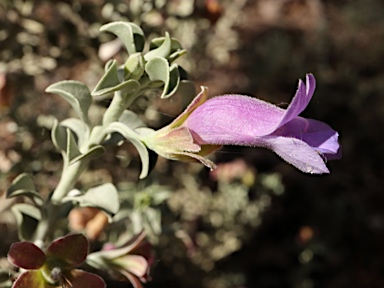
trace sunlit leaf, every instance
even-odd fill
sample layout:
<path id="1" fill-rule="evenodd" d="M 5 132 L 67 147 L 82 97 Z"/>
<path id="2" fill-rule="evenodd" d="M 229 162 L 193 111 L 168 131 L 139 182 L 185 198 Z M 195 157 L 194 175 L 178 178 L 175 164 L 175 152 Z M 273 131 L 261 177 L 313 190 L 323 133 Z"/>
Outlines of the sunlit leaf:
<path id="1" fill-rule="evenodd" d="M 130 129 L 135 129 L 141 127 L 146 127 L 146 125 L 142 119 L 135 113 L 129 110 L 125 110 L 120 117 L 118 121 L 121 123 L 125 124 L 126 126 L 132 128 Z"/>
<path id="2" fill-rule="evenodd" d="M 129 54 L 131 54 L 142 51 L 144 47 L 144 34 L 141 28 L 135 24 L 121 21 L 109 23 L 100 27 L 100 31 L 106 31 L 110 32 L 114 34 L 121 39 L 125 46 Z"/>
<path id="3" fill-rule="evenodd" d="M 180 76 L 178 66 L 177 64 L 173 64 L 170 68 L 170 79 L 168 87 L 165 88 L 167 89 L 163 89 L 166 91 L 164 96 L 162 97 L 165 98 L 166 98 L 173 95 L 177 90 L 180 82 Z"/>
<path id="4" fill-rule="evenodd" d="M 169 67 L 168 62 L 166 59 L 162 58 L 153 58 L 147 62 L 145 69 L 151 81 L 161 81 L 165 83 L 168 83 L 169 79 Z"/>
<path id="5" fill-rule="evenodd" d="M 164 98 L 166 94 L 169 85 L 170 79 L 170 70 L 169 66 L 168 61 L 163 58 L 154 58 L 150 60 L 146 63 L 145 69 L 147 74 L 150 80 L 154 82 L 159 81 L 163 82 L 163 91 L 160 98 Z"/>
<path id="6" fill-rule="evenodd" d="M 180 57 L 186 54 L 187 52 L 187 50 L 183 50 L 185 49 L 181 50 L 180 50 L 173 53 L 168 57 L 168 61 L 171 63 L 178 59 Z"/>
<path id="7" fill-rule="evenodd" d="M 171 44 L 170 55 L 168 56 L 168 60 L 170 64 L 178 58 L 187 53 L 188 52 L 184 49 L 182 47 L 180 43 L 177 39 L 173 38 L 171 38 Z M 151 40 L 150 46 L 150 50 L 153 50 L 159 47 L 165 42 L 166 38 L 167 37 L 158 37 L 160 38 L 155 38 Z"/>
<path id="8" fill-rule="evenodd" d="M 133 130 L 122 123 L 117 122 L 113 122 L 107 127 L 105 132 L 107 133 L 111 133 L 116 132 L 120 134 L 126 139 L 130 141 L 136 148 L 139 153 L 141 159 L 142 165 L 142 170 L 140 175 L 140 179 L 144 178 L 148 175 L 149 159 L 148 151 L 146 147 L 139 139 L 139 135 Z"/>
<path id="9" fill-rule="evenodd" d="M 55 120 L 51 133 L 51 135 L 52 141 L 55 147 L 60 151 L 65 152 L 67 149 L 67 133 L 65 127 L 60 126 L 58 122 L 58 121 Z"/>
<path id="10" fill-rule="evenodd" d="M 135 113 L 130 110 L 124 110 L 121 116 L 119 117 L 118 122 L 122 123 L 128 127 L 129 127 L 134 130 L 137 128 L 142 127 L 146 127 L 146 125 L 143 120 L 141 120 L 139 116 Z M 117 133 L 112 133 L 109 138 L 105 140 L 104 144 L 109 144 L 116 145 L 125 139 L 121 134 Z"/>
<path id="11" fill-rule="evenodd" d="M 82 121 L 76 118 L 69 118 L 64 120 L 58 125 L 66 127 L 72 130 L 76 136 L 78 140 L 78 146 L 81 147 L 87 134 L 89 134 L 89 129 L 87 125 Z"/>
<path id="12" fill-rule="evenodd" d="M 166 34 L 166 37 L 158 37 L 151 40 L 150 45 L 150 50 L 154 50 L 163 45 L 163 44 L 167 39 L 168 38 Z M 171 42 L 170 53 L 173 53 L 179 51 L 183 49 L 182 46 L 179 41 L 175 38 L 170 38 Z"/>
<path id="13" fill-rule="evenodd" d="M 73 135 L 70 129 L 68 127 L 67 130 L 67 145 L 66 154 L 69 161 L 73 161 L 71 160 L 81 155 L 81 153 Z"/>
<path id="14" fill-rule="evenodd" d="M 170 68 L 168 62 L 163 58 L 154 58 L 147 62 L 145 69 L 148 76 L 150 80 L 155 82 L 159 81 L 163 82 L 163 90 L 160 98 L 166 98 L 174 94 L 178 87 L 180 81 L 180 77 L 178 65 L 173 63 Z"/>
<path id="15" fill-rule="evenodd" d="M 124 65 L 125 72 L 125 76 L 124 79 L 130 79 L 139 80 L 143 74 L 145 70 L 145 61 L 143 56 L 142 53 L 137 53 L 130 55 L 130 56 L 127 60 Z"/>
<path id="16" fill-rule="evenodd" d="M 115 215 L 118 211 L 120 206 L 119 201 L 118 192 L 114 185 L 110 183 L 107 183 L 90 189 L 83 195 L 75 197 L 66 197 L 65 201 L 71 200 L 76 202 L 82 207 L 93 207 L 101 209 L 110 215 Z"/>
<path id="17" fill-rule="evenodd" d="M 114 87 L 120 84 L 120 78 L 119 80 L 117 61 L 115 60 L 111 60 L 113 61 L 108 62 L 108 67 L 106 64 L 106 70 L 102 78 L 101 78 L 91 94 L 94 96 L 97 96 L 102 95 L 108 93 L 111 89 L 111 87 Z"/>
<path id="18" fill-rule="evenodd" d="M 92 102 L 92 98 L 90 92 L 88 88 L 84 83 L 71 80 L 66 81 L 62 81 L 51 85 L 46 89 L 46 92 L 56 94 L 64 98 L 73 108 L 81 120 L 82 119 L 86 123 L 88 123 L 88 110 Z"/>
<path id="19" fill-rule="evenodd" d="M 134 79 L 130 79 L 126 81 L 123 81 L 123 75 L 120 76 L 116 61 L 113 61 L 109 67 L 92 92 L 92 96 L 99 96 L 103 95 L 108 94 L 115 91 L 121 90 L 125 93 L 131 94 L 139 91 L 140 87 L 140 83 Z M 120 72 L 123 74 L 123 71 Z"/>
<path id="20" fill-rule="evenodd" d="M 160 46 L 152 50 L 151 50 L 144 55 L 145 60 L 148 61 L 155 58 L 168 58 L 171 53 L 171 47 L 172 43 L 169 33 L 166 32 L 164 41 L 162 42 Z"/>
<path id="21" fill-rule="evenodd" d="M 105 149 L 104 147 L 100 145 L 96 145 L 91 148 L 86 152 L 75 157 L 70 161 L 70 164 L 73 164 L 77 162 L 78 161 L 82 160 L 85 162 L 89 161 L 93 159 L 99 158 L 101 156 L 105 153 Z"/>

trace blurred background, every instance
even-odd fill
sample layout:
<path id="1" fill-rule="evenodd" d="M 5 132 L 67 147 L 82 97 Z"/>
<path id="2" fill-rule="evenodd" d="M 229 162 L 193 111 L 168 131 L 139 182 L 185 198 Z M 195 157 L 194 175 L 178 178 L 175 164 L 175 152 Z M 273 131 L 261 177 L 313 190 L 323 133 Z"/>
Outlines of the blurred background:
<path id="1" fill-rule="evenodd" d="M 212 173 L 201 165 L 172 162 L 160 158 L 149 180 L 139 182 L 135 189 L 150 189 L 152 182 L 170 192 L 167 200 L 157 208 L 162 233 L 155 240 L 157 259 L 152 271 L 153 280 L 145 287 L 205 287 L 209 288 L 244 287 L 274 288 L 287 287 L 307 288 L 322 287 L 384 287 L 384 173 L 383 164 L 384 98 L 384 2 L 379 0 L 167 0 L 100 1 L 95 0 L 60 1 L 0 0 L 0 195 L 19 172 L 32 173 L 42 193 L 48 194 L 58 182 L 62 160 L 51 143 L 49 127 L 45 124 L 51 115 L 61 120 L 70 115 L 69 105 L 56 96 L 43 92 L 50 83 L 66 79 L 83 81 L 93 88 L 103 73 L 103 66 L 109 58 L 125 59 L 124 51 L 111 34 L 99 34 L 100 25 L 117 20 L 132 21 L 142 26 L 148 38 L 158 37 L 167 31 L 181 42 L 188 54 L 178 61 L 198 87 L 204 85 L 209 87 L 210 96 L 231 93 L 251 95 L 285 107 L 294 95 L 299 77 L 304 79 L 306 73 L 313 73 L 318 81 L 314 98 L 302 115 L 325 122 L 339 132 L 344 158 L 328 163 L 331 175 L 304 175 L 269 151 L 257 148 L 225 147 L 214 154 L 213 159 L 219 166 Z M 80 184 L 84 186 L 105 181 L 137 183 L 140 162 L 134 149 L 126 144 L 93 163 Z M 151 127 L 158 128 L 168 123 L 181 112 L 187 101 L 180 94 L 162 101 L 155 95 L 147 95 L 135 103 L 134 108 Z M 0 203 L 0 227 L 1 231 L 0 256 L 4 257 L 16 235 L 9 209 L 11 203 L 2 199 Z M 101 109 L 109 103 L 102 100 L 97 104 Z M 100 114 L 95 107 L 94 119 Z"/>

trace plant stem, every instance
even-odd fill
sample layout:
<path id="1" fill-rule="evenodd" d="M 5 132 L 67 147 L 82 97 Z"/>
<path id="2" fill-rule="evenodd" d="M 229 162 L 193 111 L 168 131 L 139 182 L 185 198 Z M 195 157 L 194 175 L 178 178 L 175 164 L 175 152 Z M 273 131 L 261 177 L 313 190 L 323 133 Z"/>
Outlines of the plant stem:
<path id="1" fill-rule="evenodd" d="M 63 170 L 62 176 L 59 182 L 59 183 L 53 193 L 51 199 L 50 199 L 52 203 L 57 204 L 63 199 L 74 186 L 76 183 L 80 175 L 84 170 L 88 164 L 88 160 L 87 159 L 83 159 L 64 167 Z"/>
<path id="2" fill-rule="evenodd" d="M 120 116 L 125 109 L 125 103 L 124 98 L 121 92 L 122 91 L 116 91 L 108 109 L 106 111 L 103 118 L 103 125 L 107 125 L 115 121 L 117 121 Z"/>
<path id="3" fill-rule="evenodd" d="M 56 220 L 60 210 L 60 207 L 52 203 L 48 203 L 43 212 L 42 218 L 38 225 L 34 235 L 34 242 L 38 247 L 43 248 L 44 242 L 54 226 L 54 224 Z"/>
<path id="4" fill-rule="evenodd" d="M 105 126 L 113 122 L 118 121 L 119 117 L 121 116 L 125 109 L 127 109 L 132 103 L 140 94 L 140 93 L 123 94 L 122 91 L 116 91 L 114 96 L 110 104 L 110 105 L 106 111 L 103 118 L 103 125 Z"/>

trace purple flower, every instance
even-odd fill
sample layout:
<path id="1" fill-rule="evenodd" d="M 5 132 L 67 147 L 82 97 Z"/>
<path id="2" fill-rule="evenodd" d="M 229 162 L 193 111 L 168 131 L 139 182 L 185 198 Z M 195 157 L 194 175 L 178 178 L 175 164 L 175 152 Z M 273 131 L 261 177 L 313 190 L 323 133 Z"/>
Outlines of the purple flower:
<path id="1" fill-rule="evenodd" d="M 155 138 L 150 141 L 148 147 L 159 154 L 171 159 L 184 160 L 189 157 L 200 161 L 207 166 L 213 168 L 211 162 L 203 157 L 223 145 L 255 146 L 271 149 L 283 159 L 305 173 L 312 173 L 316 174 L 329 173 L 324 161 L 339 158 L 341 153 L 338 141 L 338 133 L 326 124 L 315 120 L 303 118 L 298 116 L 306 107 L 311 99 L 315 89 L 316 83 L 313 75 L 308 73 L 305 84 L 300 80 L 296 94 L 287 109 L 282 108 L 255 98 L 241 95 L 226 95 L 215 97 L 206 101 L 205 88 L 194 100 L 182 114 L 169 125 L 156 132 Z"/>

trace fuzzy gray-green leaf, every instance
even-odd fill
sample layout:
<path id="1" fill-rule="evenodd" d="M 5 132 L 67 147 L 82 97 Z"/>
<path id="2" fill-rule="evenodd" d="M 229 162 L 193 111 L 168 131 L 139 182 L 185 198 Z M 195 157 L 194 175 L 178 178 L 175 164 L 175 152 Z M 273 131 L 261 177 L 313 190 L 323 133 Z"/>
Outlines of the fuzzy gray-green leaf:
<path id="1" fill-rule="evenodd" d="M 36 191 L 36 188 L 34 182 L 32 178 L 29 174 L 25 173 L 21 173 L 23 174 L 18 175 L 12 182 L 7 191 L 7 197 L 10 198 L 14 192 L 19 190 Z"/>
<path id="2" fill-rule="evenodd" d="M 130 55 L 130 56 L 127 60 L 124 65 L 125 73 L 124 79 L 130 79 L 139 80 L 142 76 L 145 70 L 145 61 L 143 56 L 142 53 L 137 53 Z"/>
<path id="3" fill-rule="evenodd" d="M 107 94 L 119 90 L 123 90 L 123 93 L 131 94 L 139 91 L 140 87 L 140 83 L 134 79 L 130 79 L 126 81 L 122 81 L 119 76 L 119 71 L 115 60 L 109 67 L 92 92 L 92 96 L 99 96 Z"/>
<path id="4" fill-rule="evenodd" d="M 187 53 L 188 52 L 184 49 L 182 47 L 180 43 L 177 39 L 173 38 L 171 38 L 171 44 L 170 55 L 168 56 L 168 60 L 170 64 L 178 58 Z M 166 39 L 166 37 L 161 37 L 153 39 L 152 40 L 150 44 L 150 50 L 153 50 L 159 47 L 163 44 Z"/>
<path id="5" fill-rule="evenodd" d="M 83 83 L 78 81 L 69 80 L 67 81 L 63 81 L 50 85 L 46 90 L 46 92 L 56 94 L 64 98 L 73 108 L 79 117 L 81 119 L 88 124 L 88 110 L 92 102 L 92 98 L 89 90 L 87 86 Z"/>
<path id="6" fill-rule="evenodd" d="M 108 64 L 108 67 L 105 72 L 103 76 L 99 81 L 98 83 L 92 92 L 92 96 L 98 96 L 109 93 L 111 92 L 111 88 L 118 86 L 120 84 L 120 80 L 118 76 L 118 71 L 117 62 L 118 61 L 114 60 Z"/>
<path id="7" fill-rule="evenodd" d="M 177 51 L 171 54 L 168 59 L 170 63 L 174 62 L 175 60 L 184 55 L 187 53 L 187 50 L 183 49 L 178 51 Z"/>
<path id="8" fill-rule="evenodd" d="M 120 21 L 109 23 L 100 27 L 100 31 L 107 31 L 112 33 L 119 37 L 124 44 L 129 54 L 131 54 L 142 51 L 144 47 L 144 34 L 141 28 L 135 24 Z"/>
<path id="9" fill-rule="evenodd" d="M 134 130 L 134 129 L 142 127 L 146 127 L 146 126 L 143 120 L 141 120 L 137 114 L 129 110 L 125 110 L 120 117 L 118 121 L 121 123 L 125 124 L 125 125 Z"/>
<path id="10" fill-rule="evenodd" d="M 69 200 L 77 202 L 81 207 L 93 207 L 101 209 L 111 216 L 117 213 L 119 209 L 120 205 L 119 203 L 118 192 L 114 185 L 110 183 L 107 183 L 90 189 L 83 195 L 75 197 L 66 197 L 65 201 Z"/>
<path id="11" fill-rule="evenodd" d="M 34 200 L 36 204 L 41 205 L 43 204 L 43 200 L 41 196 L 36 190 L 36 188 L 32 178 L 29 174 L 23 173 L 22 173 L 15 178 L 12 183 L 8 188 L 6 194 L 7 198 L 10 198 L 18 196 L 26 196 Z"/>
<path id="12" fill-rule="evenodd" d="M 73 161 L 72 160 L 80 155 L 81 155 L 78 145 L 75 140 L 74 136 L 72 132 L 69 128 L 66 129 L 67 135 L 67 145 L 66 154 L 69 161 Z"/>
<path id="13" fill-rule="evenodd" d="M 148 76 L 150 80 L 154 82 L 159 81 L 163 82 L 163 90 L 160 98 L 167 98 L 174 94 L 177 90 L 178 86 L 180 82 L 180 76 L 178 64 L 174 64 L 169 67 L 168 61 L 163 58 L 153 58 L 147 62 L 145 69 Z"/>
<path id="14" fill-rule="evenodd" d="M 160 46 L 152 50 L 151 50 L 144 55 L 145 60 L 148 61 L 154 58 L 160 57 L 163 58 L 168 58 L 171 53 L 172 42 L 170 37 L 169 33 L 166 32 L 164 41 L 162 42 Z"/>
<path id="15" fill-rule="evenodd" d="M 136 148 L 139 153 L 141 159 L 142 165 L 142 170 L 140 175 L 140 179 L 141 179 L 145 178 L 148 174 L 149 162 L 149 155 L 148 151 L 146 147 L 139 139 L 139 135 L 133 130 L 124 124 L 122 123 L 117 122 L 113 122 L 107 127 L 105 132 L 108 133 L 112 133 L 116 132 L 120 134 L 126 139 L 130 141 Z"/>
<path id="16" fill-rule="evenodd" d="M 170 70 L 169 65 L 167 60 L 163 58 L 154 58 L 150 60 L 147 63 L 145 67 L 146 73 L 147 73 L 149 78 L 152 82 L 156 82 L 160 81 L 163 82 L 163 91 L 160 98 L 164 98 L 168 89 L 169 84 L 170 80 Z"/>
<path id="17" fill-rule="evenodd" d="M 162 98 L 167 98 L 171 96 L 177 91 L 180 81 L 180 76 L 178 66 L 177 64 L 173 64 L 170 68 L 169 82 L 165 95 L 163 91 L 164 97 L 162 94 Z"/>
<path id="18" fill-rule="evenodd" d="M 72 130 L 77 137 L 78 141 L 78 146 L 81 147 L 84 142 L 85 139 L 89 133 L 89 129 L 88 127 L 85 123 L 80 120 L 76 118 L 69 118 L 64 120 L 58 125 L 66 127 Z"/>
<path id="19" fill-rule="evenodd" d="M 51 135 L 52 141 L 55 147 L 60 151 L 66 151 L 67 149 L 67 135 L 66 130 L 64 127 L 60 126 L 58 122 L 55 119 L 55 122 L 51 132 Z"/>
<path id="20" fill-rule="evenodd" d="M 20 204 L 15 204 L 11 209 L 15 216 L 17 224 L 18 230 L 19 240 L 30 240 L 32 239 L 38 223 L 41 219 L 41 213 L 39 209 L 29 204 L 22 203 Z"/>
<path id="21" fill-rule="evenodd" d="M 79 155 L 78 156 L 73 158 L 70 162 L 70 164 L 72 164 L 80 160 L 82 160 L 86 159 L 88 160 L 84 162 L 86 162 L 99 157 L 103 155 L 105 153 L 105 149 L 104 147 L 100 145 L 96 145 L 88 150 L 86 153 Z"/>
<path id="22" fill-rule="evenodd" d="M 152 50 L 156 49 L 162 45 L 166 39 L 168 37 L 159 37 L 151 40 L 150 46 L 150 50 Z M 182 46 L 179 41 L 175 38 L 170 38 L 171 42 L 171 46 L 170 53 L 175 53 L 173 52 L 179 51 L 183 49 Z"/>

